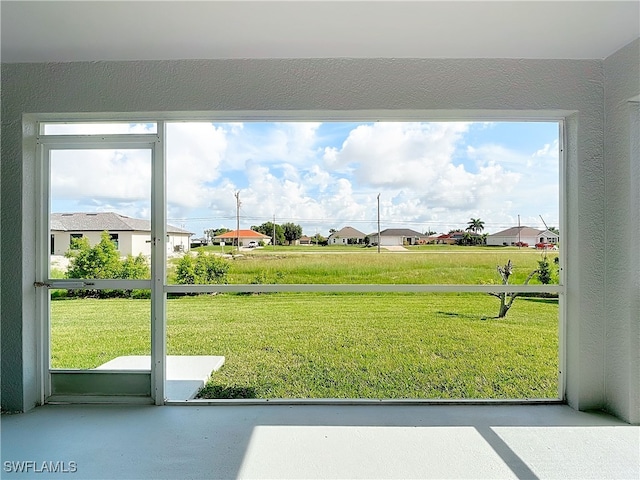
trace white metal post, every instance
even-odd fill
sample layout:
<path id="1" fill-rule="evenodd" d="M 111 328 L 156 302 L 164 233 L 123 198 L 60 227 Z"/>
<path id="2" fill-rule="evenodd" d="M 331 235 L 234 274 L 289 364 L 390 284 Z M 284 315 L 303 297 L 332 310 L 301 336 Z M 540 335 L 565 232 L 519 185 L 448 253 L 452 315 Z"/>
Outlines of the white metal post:
<path id="1" fill-rule="evenodd" d="M 35 244 L 36 250 L 35 254 L 36 262 L 36 282 L 45 282 L 49 276 L 49 254 L 48 247 L 50 243 L 49 213 L 50 207 L 50 150 L 38 142 L 36 149 L 36 156 L 37 166 L 36 171 L 37 193 L 38 197 L 36 203 L 36 240 Z M 38 334 L 39 342 L 37 353 L 38 357 L 37 362 L 39 370 L 38 374 L 40 391 L 39 395 L 41 403 L 45 402 L 46 397 L 50 394 L 50 324 L 49 320 L 50 302 L 50 294 L 47 288 L 37 288 L 35 293 L 36 309 L 36 317 L 39 322 Z"/>
<path id="2" fill-rule="evenodd" d="M 558 121 L 559 127 L 558 135 L 559 143 L 559 227 L 561 236 L 559 239 L 559 282 L 561 290 L 558 296 L 559 319 L 558 334 L 558 345 L 559 349 L 558 354 L 559 369 L 558 380 L 558 398 L 564 400 L 566 388 L 566 322 L 567 318 L 566 279 L 566 267 L 568 243 L 567 242 L 567 217 L 566 212 L 567 206 L 565 181 L 566 183 L 567 155 L 567 140 L 564 120 Z"/>
<path id="3" fill-rule="evenodd" d="M 165 163 L 165 122 L 157 122 L 157 140 L 154 145 L 152 155 L 151 221 L 151 273 L 152 277 L 151 292 L 151 377 L 152 396 L 156 405 L 164 405 L 165 399 L 166 357 L 166 295 L 164 290 L 166 273 L 166 217 L 165 200 L 166 194 Z"/>

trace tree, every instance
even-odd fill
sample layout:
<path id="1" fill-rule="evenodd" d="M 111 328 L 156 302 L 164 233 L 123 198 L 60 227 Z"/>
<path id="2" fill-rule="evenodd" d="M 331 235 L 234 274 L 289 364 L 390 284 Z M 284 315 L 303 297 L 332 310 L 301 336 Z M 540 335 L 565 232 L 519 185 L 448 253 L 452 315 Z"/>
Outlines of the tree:
<path id="1" fill-rule="evenodd" d="M 106 231 L 101 234 L 101 241 L 93 247 L 91 247 L 87 238 L 85 237 L 73 239 L 70 249 L 65 255 L 70 261 L 69 267 L 67 271 L 67 278 L 84 278 L 107 279 L 120 278 L 119 274 L 120 266 L 120 257 L 115 245 L 111 240 L 109 235 Z"/>
<path id="2" fill-rule="evenodd" d="M 560 233 L 558 228 L 556 227 L 549 227 L 548 230 L 556 234 L 557 235 L 561 234 Z"/>
<path id="3" fill-rule="evenodd" d="M 212 243 L 215 236 L 221 235 L 230 231 L 232 230 L 222 227 L 222 228 L 214 229 L 206 229 L 205 228 L 204 233 L 209 242 Z"/>
<path id="4" fill-rule="evenodd" d="M 491 292 L 490 295 L 497 297 L 500 301 L 500 306 L 499 313 L 497 318 L 504 318 L 511 307 L 516 298 L 520 294 L 517 292 L 501 292 L 497 293 Z M 510 277 L 513 272 L 513 265 L 510 259 L 503 267 L 499 265 L 497 266 L 497 270 L 501 277 L 503 285 L 507 285 Z M 527 285 L 531 279 L 539 271 L 534 269 L 528 276 L 523 285 Z"/>
<path id="5" fill-rule="evenodd" d="M 106 231 L 101 234 L 101 241 L 92 248 L 86 237 L 72 240 L 70 248 L 65 255 L 70 261 L 65 278 L 104 279 L 143 279 L 150 278 L 150 270 L 146 258 L 140 254 L 135 257 L 129 255 L 122 260 L 118 251 L 108 232 Z M 100 290 L 96 291 L 78 290 L 72 294 L 79 296 L 90 296 L 105 297 L 122 296 L 126 297 L 131 296 L 132 290 Z"/>
<path id="6" fill-rule="evenodd" d="M 290 245 L 297 240 L 302 237 L 302 226 L 288 222 L 282 225 L 284 236 L 288 243 Z"/>
<path id="7" fill-rule="evenodd" d="M 545 253 L 538 262 L 539 267 L 537 271 L 537 277 L 542 284 L 550 284 L 558 276 L 559 272 L 559 257 L 554 257 L 553 262 L 553 269 L 551 263 L 548 259 Z"/>
<path id="8" fill-rule="evenodd" d="M 317 244 L 317 245 L 321 245 L 323 246 L 327 244 L 327 240 L 325 237 L 318 233 L 317 233 L 312 237 L 311 238 L 311 242 Z"/>
<path id="9" fill-rule="evenodd" d="M 552 271 L 547 256 L 543 255 L 542 259 L 537 262 L 539 267 L 537 271 L 537 277 L 542 284 L 546 285 L 551 283 L 552 279 Z"/>
<path id="10" fill-rule="evenodd" d="M 468 231 L 470 231 L 477 234 L 478 233 L 482 232 L 484 229 L 484 222 L 479 218 L 471 218 L 466 229 Z"/>
<path id="11" fill-rule="evenodd" d="M 285 241 L 284 233 L 283 229 L 281 225 L 275 224 L 275 239 L 274 236 L 274 223 L 269 221 L 262 224 L 258 226 L 251 226 L 251 230 L 267 235 L 272 238 L 272 244 L 277 245 L 283 245 Z"/>
<path id="12" fill-rule="evenodd" d="M 434 235 L 438 232 L 436 232 L 430 229 L 428 229 L 423 233 L 428 236 Z"/>

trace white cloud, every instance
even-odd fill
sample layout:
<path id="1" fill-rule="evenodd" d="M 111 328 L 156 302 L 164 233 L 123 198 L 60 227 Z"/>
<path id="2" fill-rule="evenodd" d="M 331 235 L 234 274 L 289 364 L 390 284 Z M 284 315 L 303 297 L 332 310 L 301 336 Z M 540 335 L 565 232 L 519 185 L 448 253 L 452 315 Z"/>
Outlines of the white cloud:
<path id="1" fill-rule="evenodd" d="M 120 122 L 118 123 L 73 123 L 69 124 L 63 123 L 58 124 L 54 123 L 45 124 L 44 129 L 46 135 L 87 135 L 98 134 L 102 135 L 117 134 L 144 134 L 157 132 L 155 123 L 134 123 Z"/>
<path id="2" fill-rule="evenodd" d="M 330 167 L 351 166 L 356 180 L 360 186 L 371 187 L 386 187 L 401 188 L 405 187 L 420 188 L 438 183 L 441 169 L 450 163 L 457 143 L 468 129 L 468 123 L 405 123 L 395 122 L 381 123 L 369 125 L 360 125 L 352 131 L 338 151 L 325 151 L 325 162 Z"/>
<path id="3" fill-rule="evenodd" d="M 174 210 L 174 216 L 181 212 L 188 215 L 190 209 L 208 206 L 216 192 L 210 184 L 220 177 L 220 166 L 227 147 L 227 131 L 222 128 L 216 127 L 209 123 L 169 123 L 167 127 L 167 201 Z"/>
<path id="4" fill-rule="evenodd" d="M 150 151 L 146 150 L 120 150 L 106 149 L 104 150 L 53 150 L 51 156 L 51 194 L 53 199 L 73 199 L 78 201 L 91 198 L 95 201 L 115 199 L 126 202 L 137 201 L 150 201 L 151 158 Z"/>
<path id="5" fill-rule="evenodd" d="M 223 168 L 233 170 L 242 170 L 249 164 L 288 164 L 300 166 L 314 159 L 316 155 L 317 130 L 321 124 L 317 122 L 277 123 L 268 123 L 268 128 L 264 128 L 264 123 L 253 124 L 247 123 L 240 127 L 236 124 L 230 128 L 227 123 L 224 128 L 228 134 L 229 146 L 225 154 Z"/>

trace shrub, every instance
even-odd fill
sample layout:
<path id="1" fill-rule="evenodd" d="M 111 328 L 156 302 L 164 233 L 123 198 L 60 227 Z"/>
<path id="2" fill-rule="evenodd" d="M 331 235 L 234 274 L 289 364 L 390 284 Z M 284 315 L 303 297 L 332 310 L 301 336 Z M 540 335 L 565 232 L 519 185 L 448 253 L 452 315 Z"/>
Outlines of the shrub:
<path id="1" fill-rule="evenodd" d="M 538 270 L 537 277 L 542 284 L 551 284 L 554 280 L 557 275 L 557 271 L 559 266 L 559 257 L 555 257 L 553 260 L 554 265 L 553 269 L 548 259 L 546 254 L 543 255 L 541 260 L 538 261 Z"/>
<path id="2" fill-rule="evenodd" d="M 148 263 L 145 257 L 141 255 L 134 257 L 130 254 L 122 261 L 118 252 L 107 231 L 102 233 L 100 242 L 91 248 L 87 238 L 73 239 L 70 249 L 65 255 L 70 261 L 69 267 L 66 273 L 66 278 L 102 279 L 145 279 L 150 277 L 150 271 Z M 69 296 L 80 296 L 85 297 L 89 296 L 102 298 L 109 297 L 132 297 L 132 290 L 74 290 L 69 292 Z"/>
<path id="3" fill-rule="evenodd" d="M 176 282 L 179 284 L 199 284 L 226 283 L 227 275 L 230 265 L 228 261 L 216 255 L 209 255 L 201 250 L 195 257 L 190 254 L 183 256 L 178 263 L 176 269 Z"/>

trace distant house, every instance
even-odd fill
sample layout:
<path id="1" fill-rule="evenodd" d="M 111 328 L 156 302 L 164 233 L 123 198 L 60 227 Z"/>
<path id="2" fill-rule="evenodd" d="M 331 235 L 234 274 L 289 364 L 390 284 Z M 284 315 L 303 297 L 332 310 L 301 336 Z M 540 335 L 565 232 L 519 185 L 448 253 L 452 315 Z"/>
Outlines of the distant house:
<path id="1" fill-rule="evenodd" d="M 435 237 L 429 237 L 429 243 L 441 244 L 456 245 L 461 244 L 465 245 L 465 237 L 469 239 L 470 244 L 474 245 L 483 244 L 482 235 L 474 232 L 466 231 L 453 231 L 447 234 L 441 234 Z"/>
<path id="2" fill-rule="evenodd" d="M 461 240 L 464 236 L 464 232 L 460 231 L 456 231 L 451 233 L 443 234 L 438 235 L 434 240 L 436 244 L 445 244 L 452 245 L 457 244 L 459 240 Z"/>
<path id="3" fill-rule="evenodd" d="M 378 243 L 382 246 L 392 246 L 415 245 L 426 243 L 428 236 L 411 229 L 385 229 L 380 232 L 380 240 L 378 240 L 378 232 L 372 233 L 369 236 L 371 243 Z"/>
<path id="4" fill-rule="evenodd" d="M 364 239 L 367 235 L 350 226 L 346 226 L 338 231 L 330 234 L 327 241 L 329 245 L 343 245 L 355 243 L 363 243 Z"/>
<path id="5" fill-rule="evenodd" d="M 271 237 L 255 231 L 253 230 L 243 230 L 241 229 L 227 232 L 223 234 L 213 237 L 213 243 L 216 244 L 223 242 L 230 245 L 237 245 L 237 241 L 239 240 L 240 246 L 247 246 L 251 240 L 257 243 L 262 241 L 266 244 L 271 244 Z"/>
<path id="6" fill-rule="evenodd" d="M 542 230 L 524 226 L 513 227 L 487 236 L 487 245 L 492 246 L 514 245 L 518 242 L 527 243 L 530 247 L 538 243 L 549 243 L 556 244 L 559 240 L 559 235 L 549 230 Z"/>
<path id="7" fill-rule="evenodd" d="M 122 256 L 131 255 L 136 256 L 140 254 L 147 256 L 151 254 L 151 224 L 149 220 L 138 219 L 129 217 L 112 212 L 102 212 L 98 213 L 52 213 L 50 220 L 50 251 L 52 255 L 64 255 L 69 249 L 73 238 L 87 238 L 91 246 L 100 242 L 102 232 L 107 231 Z M 168 224 L 166 243 L 168 253 L 179 251 L 189 251 L 191 232 Z"/>
<path id="8" fill-rule="evenodd" d="M 205 246 L 209 244 L 209 241 L 207 237 L 201 237 L 199 238 L 191 238 L 190 243 L 190 248 L 196 248 Z"/>
<path id="9" fill-rule="evenodd" d="M 298 244 L 301 245 L 310 245 L 314 242 L 312 242 L 312 238 L 305 235 L 304 235 L 298 240 Z"/>

